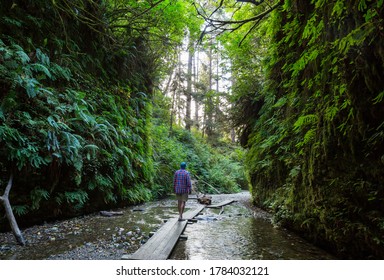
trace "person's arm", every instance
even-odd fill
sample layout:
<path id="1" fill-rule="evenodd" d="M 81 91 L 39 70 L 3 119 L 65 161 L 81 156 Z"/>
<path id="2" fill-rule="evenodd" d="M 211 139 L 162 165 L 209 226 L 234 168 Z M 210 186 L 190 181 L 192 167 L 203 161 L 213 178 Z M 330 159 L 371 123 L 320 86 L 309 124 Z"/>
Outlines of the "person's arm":
<path id="1" fill-rule="evenodd" d="M 173 185 L 174 193 L 176 191 L 176 187 L 177 175 L 176 177 L 177 172 L 175 172 L 173 181 Z"/>
<path id="2" fill-rule="evenodd" d="M 190 174 L 188 173 L 186 177 L 187 185 L 188 193 L 191 193 L 192 188 Z"/>

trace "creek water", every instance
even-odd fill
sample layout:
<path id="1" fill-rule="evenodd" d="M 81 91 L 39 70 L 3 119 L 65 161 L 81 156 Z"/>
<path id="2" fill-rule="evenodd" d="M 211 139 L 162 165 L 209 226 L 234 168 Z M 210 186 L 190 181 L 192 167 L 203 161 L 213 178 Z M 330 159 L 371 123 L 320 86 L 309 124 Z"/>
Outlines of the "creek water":
<path id="1" fill-rule="evenodd" d="M 97 213 L 79 218 L 37 226 L 22 230 L 28 242 L 28 246 L 20 247 L 15 244 L 11 233 L 0 233 L 0 259 L 119 259 L 123 254 L 132 253 L 149 237 L 149 233 L 157 230 L 168 218 L 177 216 L 176 203 L 174 199 L 165 199 L 119 210 L 123 215 L 108 217 L 101 216 Z M 275 227 L 270 221 L 268 214 L 260 210 L 248 207 L 250 198 L 248 191 L 239 194 L 227 195 L 215 195 L 212 199 L 213 205 L 231 197 L 238 201 L 219 209 L 209 208 L 204 209 L 198 217 L 196 223 L 188 224 L 184 232 L 188 240 L 178 242 L 169 259 L 217 260 L 223 259 L 336 259 L 333 256 L 311 244 L 294 234 L 282 228 Z M 198 205 L 196 199 L 190 199 L 187 203 L 187 208 L 193 208 Z"/>
<path id="2" fill-rule="evenodd" d="M 278 259 L 287 260 L 291 259 L 298 260 L 335 259 L 335 257 L 321 249 L 309 243 L 295 234 L 285 229 L 277 227 L 272 224 L 268 214 L 260 210 L 247 208 L 241 203 L 233 203 L 222 209 L 218 209 L 206 208 L 202 214 L 198 218 L 198 222 L 193 224 L 188 225 L 184 233 L 189 238 L 185 241 L 179 241 L 171 256 L 172 259 L 213 260 L 254 260 L 261 259 L 274 260 Z M 234 200 L 237 196 L 240 200 L 248 199 L 247 193 L 233 196 Z"/>

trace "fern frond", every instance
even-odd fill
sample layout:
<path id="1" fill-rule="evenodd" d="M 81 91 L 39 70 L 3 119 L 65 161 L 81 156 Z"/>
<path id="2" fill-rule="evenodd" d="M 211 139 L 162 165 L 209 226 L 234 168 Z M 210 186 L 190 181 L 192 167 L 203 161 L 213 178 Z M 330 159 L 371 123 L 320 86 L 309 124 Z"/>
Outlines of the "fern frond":
<path id="1" fill-rule="evenodd" d="M 12 206 L 12 208 L 16 215 L 20 216 L 24 215 L 28 213 L 28 206 L 26 205 L 14 205 L 16 206 Z"/>
<path id="2" fill-rule="evenodd" d="M 50 72 L 47 67 L 43 65 L 38 63 L 33 63 L 35 64 L 31 64 L 30 67 L 32 71 L 40 73 L 38 72 L 41 72 L 45 74 L 45 75 L 51 79 L 52 79 L 52 76 Z"/>
<path id="3" fill-rule="evenodd" d="M 305 126 L 312 125 L 316 124 L 318 121 L 318 116 L 314 114 L 308 114 L 310 115 L 300 116 L 298 119 L 294 124 L 294 128 L 295 132 L 298 132 L 301 128 Z"/>
<path id="4" fill-rule="evenodd" d="M 373 104 L 377 104 L 383 101 L 384 99 L 384 91 L 383 91 L 377 95 L 373 100 Z"/>

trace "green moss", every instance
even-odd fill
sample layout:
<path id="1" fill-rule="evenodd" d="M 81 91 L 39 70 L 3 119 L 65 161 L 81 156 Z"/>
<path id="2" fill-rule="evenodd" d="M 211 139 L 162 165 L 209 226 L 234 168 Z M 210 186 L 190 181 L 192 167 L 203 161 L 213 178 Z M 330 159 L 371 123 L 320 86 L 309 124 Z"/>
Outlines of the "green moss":
<path id="1" fill-rule="evenodd" d="M 269 21 L 273 28 L 268 66 L 268 80 L 262 94 L 264 100 L 274 100 L 263 105 L 248 143 L 250 148 L 246 158 L 252 185 L 252 192 L 255 203 L 274 212 L 276 222 L 286 225 L 328 248 L 336 248 L 335 253 L 347 258 L 380 258 L 384 256 L 383 238 L 384 234 L 379 216 L 383 216 L 384 173 L 381 158 L 384 153 L 383 130 L 384 106 L 380 96 L 384 88 L 384 83 L 379 73 L 383 73 L 384 58 L 382 54 L 383 38 L 378 31 L 383 29 L 383 3 L 360 1 L 338 1 L 318 1 L 285 1 L 284 9 L 276 11 Z"/>

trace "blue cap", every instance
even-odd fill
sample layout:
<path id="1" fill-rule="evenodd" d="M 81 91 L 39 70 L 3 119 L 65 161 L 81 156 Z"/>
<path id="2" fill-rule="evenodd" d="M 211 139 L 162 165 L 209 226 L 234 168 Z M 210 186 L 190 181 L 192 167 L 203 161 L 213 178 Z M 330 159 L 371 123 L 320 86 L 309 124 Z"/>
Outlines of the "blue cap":
<path id="1" fill-rule="evenodd" d="M 186 163 L 184 162 L 183 161 L 180 165 L 181 169 L 185 169 L 186 167 Z"/>

